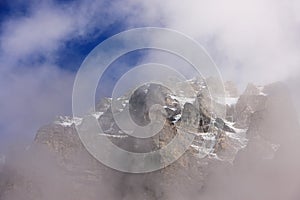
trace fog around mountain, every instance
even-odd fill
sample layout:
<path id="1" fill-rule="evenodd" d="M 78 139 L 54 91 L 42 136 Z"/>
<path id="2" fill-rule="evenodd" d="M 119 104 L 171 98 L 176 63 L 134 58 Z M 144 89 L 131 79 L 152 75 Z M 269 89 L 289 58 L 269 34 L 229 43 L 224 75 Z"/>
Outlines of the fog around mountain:
<path id="1" fill-rule="evenodd" d="M 299 125 L 289 92 L 284 84 L 276 83 L 262 87 L 249 84 L 244 92 L 237 96 L 233 84 L 228 84 L 226 102 L 228 112 L 226 119 L 220 119 L 206 115 L 209 106 L 203 100 L 207 98 L 205 84 L 201 79 L 193 79 L 185 83 L 196 89 L 200 95 L 197 100 L 187 96 L 180 95 L 184 89 L 178 83 L 178 93 L 173 94 L 158 85 L 149 85 L 134 92 L 130 99 L 125 96 L 118 99 L 120 107 L 115 112 L 120 114 L 128 107 L 133 109 L 132 116 L 142 115 L 135 119 L 147 121 L 147 105 L 151 107 L 150 101 L 163 105 L 167 119 L 163 129 L 159 132 L 159 136 L 152 139 L 138 140 L 120 131 L 111 114 L 110 99 L 103 99 L 96 107 L 96 113 L 90 113 L 98 120 L 104 131 L 100 137 L 108 137 L 113 142 L 124 149 L 136 152 L 150 151 L 164 146 L 181 130 L 185 130 L 184 134 L 192 133 L 197 135 L 191 147 L 178 161 L 159 171 L 143 174 L 131 174 L 119 172 L 105 166 L 91 156 L 86 150 L 79 138 L 75 127 L 83 123 L 82 119 L 74 119 L 70 117 L 59 117 L 53 122 L 40 128 L 33 143 L 22 152 L 10 156 L 1 172 L 1 198 L 6 199 L 139 199 L 236 199 L 240 198 L 247 199 L 295 199 L 299 197 L 298 188 L 300 179 L 297 172 L 300 164 L 297 159 L 299 135 Z M 209 121 L 199 124 L 192 128 L 190 119 L 197 122 L 198 112 L 200 117 Z M 187 123 L 188 129 L 180 129 Z M 160 94 L 162 98 L 160 102 L 157 101 Z M 197 105 L 201 107 L 189 108 Z M 233 107 L 234 111 L 230 112 Z"/>
<path id="2" fill-rule="evenodd" d="M 287 2 L 264 0 L 193 1 L 185 2 L 176 0 L 135 2 L 131 0 L 119 1 L 96 1 L 90 0 L 76 1 L 43 1 L 37 0 L 30 2 L 0 1 L 0 170 L 0 200 L 58 199 L 197 199 L 230 199 L 296 200 L 300 199 L 299 154 L 299 121 L 300 103 L 299 88 L 300 82 L 299 39 L 300 5 L 298 0 L 291 0 Z M 131 28 L 137 28 L 147 26 L 155 26 L 173 29 L 187 35 L 203 46 L 217 66 L 229 92 L 224 104 L 227 110 L 227 116 L 223 118 L 204 114 L 210 110 L 206 92 L 195 101 L 197 94 L 191 97 L 189 91 L 176 94 L 162 92 L 155 103 L 162 104 L 164 119 L 166 123 L 158 138 L 141 142 L 123 134 L 116 125 L 109 110 L 110 98 L 97 99 L 97 112 L 89 115 L 97 118 L 106 131 L 100 137 L 108 137 L 111 141 L 125 149 L 143 152 L 166 145 L 179 131 L 180 123 L 196 122 L 196 128 L 190 132 L 197 133 L 195 141 L 186 153 L 176 162 L 163 170 L 147 174 L 132 174 L 122 173 L 105 166 L 93 158 L 82 145 L 76 134 L 75 126 L 81 123 L 81 119 L 72 119 L 72 89 L 77 70 L 84 58 L 94 46 L 108 37 Z M 136 59 L 138 64 L 149 63 L 163 63 L 173 67 L 191 79 L 189 83 L 198 90 L 204 85 L 194 80 L 195 72 L 190 65 L 173 55 L 162 52 L 149 51 Z M 133 101 L 126 95 L 118 101 L 118 109 L 124 109 L 122 104 L 131 108 L 131 116 L 137 123 L 145 125 L 149 122 L 150 117 L 144 113 L 153 103 L 146 103 L 150 95 L 137 92 Z M 116 81 L 116 74 L 127 71 L 132 68 L 131 58 L 116 64 L 104 82 L 98 84 L 107 92 Z M 165 94 L 173 104 L 166 105 Z M 148 38 L 155 43 L 163 38 Z M 177 92 L 187 88 L 179 84 Z M 203 99 L 204 103 L 204 109 L 199 104 Z"/>

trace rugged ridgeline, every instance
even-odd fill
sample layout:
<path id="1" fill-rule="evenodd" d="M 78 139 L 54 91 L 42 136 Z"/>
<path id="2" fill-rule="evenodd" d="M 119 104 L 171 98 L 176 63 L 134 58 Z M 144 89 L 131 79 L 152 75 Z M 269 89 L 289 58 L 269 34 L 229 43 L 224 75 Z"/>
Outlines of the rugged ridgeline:
<path id="1" fill-rule="evenodd" d="M 284 155 L 286 145 L 294 144 L 286 136 L 286 130 L 294 131 L 299 129 L 296 115 L 287 91 L 280 82 L 263 87 L 250 84 L 240 96 L 232 82 L 225 83 L 226 95 L 224 103 L 227 111 L 226 117 L 220 118 L 215 112 L 205 81 L 197 78 L 176 85 L 177 91 L 171 91 L 159 84 L 147 84 L 134 91 L 130 96 L 126 95 L 117 99 L 116 109 L 111 110 L 111 98 L 104 98 L 96 107 L 96 112 L 89 114 L 98 120 L 103 130 L 99 137 L 107 137 L 118 146 L 129 151 L 138 152 L 148 152 L 162 147 L 169 143 L 178 132 L 180 127 L 190 127 L 185 134 L 195 134 L 195 141 L 182 157 L 170 166 L 155 172 L 144 174 L 130 174 L 118 172 L 103 165 L 93 158 L 86 150 L 79 138 L 75 126 L 83 123 L 81 118 L 64 117 L 60 116 L 54 122 L 39 129 L 34 142 L 24 154 L 30 157 L 30 167 L 23 167 L 16 169 L 10 166 L 8 176 L 1 181 L 0 199 L 58 199 L 71 200 L 82 199 L 184 199 L 188 196 L 196 198 L 205 190 L 206 179 L 210 174 L 213 168 L 224 165 L 230 165 L 247 160 L 254 162 L 263 159 L 274 159 L 279 151 Z M 120 129 L 113 118 L 113 113 L 120 116 L 126 107 L 129 109 L 132 119 L 135 123 L 143 126 L 150 122 L 149 109 L 153 104 L 160 104 L 165 109 L 161 114 L 166 120 L 163 128 L 156 136 L 146 139 L 137 139 L 126 134 Z M 189 85 L 197 92 L 186 91 L 185 84 Z M 221 102 L 213 102 L 215 106 Z"/>

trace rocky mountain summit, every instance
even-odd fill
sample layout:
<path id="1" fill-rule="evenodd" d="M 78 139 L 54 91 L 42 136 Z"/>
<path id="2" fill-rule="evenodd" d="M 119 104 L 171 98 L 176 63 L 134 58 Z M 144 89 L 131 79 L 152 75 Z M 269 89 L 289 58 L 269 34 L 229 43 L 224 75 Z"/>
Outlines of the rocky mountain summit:
<path id="1" fill-rule="evenodd" d="M 298 130 L 298 123 L 293 120 L 297 117 L 291 116 L 293 112 L 287 90 L 281 83 L 276 83 L 262 87 L 250 84 L 240 96 L 233 82 L 225 82 L 225 96 L 222 101 L 211 97 L 207 85 L 208 79 L 195 78 L 187 81 L 176 83 L 176 92 L 171 90 L 159 84 L 146 84 L 123 96 L 116 99 L 104 98 L 95 106 L 95 111 L 88 114 L 98 120 L 103 132 L 98 133 L 99 137 L 107 137 L 113 143 L 125 150 L 133 152 L 149 152 L 165 147 L 180 131 L 184 134 L 192 134 L 195 138 L 188 150 L 174 163 L 158 171 L 144 174 L 134 174 L 122 173 L 109 168 L 100 163 L 86 150 L 77 133 L 76 126 L 80 126 L 84 119 L 67 116 L 60 116 L 52 123 L 40 128 L 36 135 L 34 143 L 26 150 L 29 155 L 38 157 L 46 155 L 50 158 L 37 165 L 40 170 L 32 171 L 33 166 L 26 175 L 22 174 L 27 168 L 17 172 L 13 177 L 7 178 L 0 194 L 0 199 L 73 199 L 120 199 L 183 199 L 187 196 L 198 196 L 205 187 L 206 179 L 209 175 L 212 168 L 222 165 L 233 165 L 237 162 L 247 158 L 247 152 L 256 152 L 261 159 L 273 159 L 279 150 L 287 144 L 284 137 L 277 132 L 289 129 L 290 123 Z M 139 126 L 146 126 L 156 117 L 160 117 L 165 120 L 162 128 L 157 134 L 150 138 L 137 138 L 127 134 L 116 122 L 115 115 L 125 120 L 125 111 L 129 111 L 132 121 Z M 45 166 L 53 168 L 57 179 L 43 175 Z M 226 110 L 226 115 L 221 117 L 214 109 L 219 106 L 223 106 Z M 284 123 L 278 120 L 278 115 L 284 116 Z M 186 83 L 194 90 L 186 90 Z M 176 148 L 169 156 L 176 156 Z M 45 185 L 39 176 L 44 177 Z M 286 108 L 287 101 L 290 105 Z M 176 195 L 171 192 L 176 190 Z M 152 109 L 157 105 L 157 109 Z M 282 113 L 277 113 L 278 109 Z M 273 117 L 269 117 L 271 112 Z M 271 133 L 276 130 L 276 134 Z"/>

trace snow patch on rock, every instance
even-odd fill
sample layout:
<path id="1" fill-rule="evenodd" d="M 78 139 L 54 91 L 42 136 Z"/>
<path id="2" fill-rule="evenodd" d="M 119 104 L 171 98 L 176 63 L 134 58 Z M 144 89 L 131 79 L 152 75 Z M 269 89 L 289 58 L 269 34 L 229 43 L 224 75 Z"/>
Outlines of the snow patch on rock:
<path id="1" fill-rule="evenodd" d="M 82 118 L 74 117 L 75 118 L 68 116 L 60 116 L 53 122 L 56 124 L 63 125 L 61 126 L 67 127 L 72 126 L 74 124 L 76 126 L 80 125 L 82 122 Z"/>

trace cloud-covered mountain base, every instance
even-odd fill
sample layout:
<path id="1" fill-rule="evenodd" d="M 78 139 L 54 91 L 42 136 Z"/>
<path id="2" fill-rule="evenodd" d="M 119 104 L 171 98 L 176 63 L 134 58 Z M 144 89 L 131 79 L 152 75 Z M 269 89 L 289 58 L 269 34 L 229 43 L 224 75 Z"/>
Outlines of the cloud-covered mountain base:
<path id="1" fill-rule="evenodd" d="M 98 120 L 104 131 L 100 137 L 108 137 L 114 143 L 125 149 L 138 152 L 147 151 L 163 147 L 175 136 L 183 125 L 188 125 L 189 129 L 185 129 L 185 134 L 195 134 L 195 141 L 182 157 L 169 166 L 161 170 L 144 174 L 134 174 L 118 172 L 101 164 L 88 153 L 79 138 L 75 127 L 81 124 L 82 120 L 69 117 L 61 117 L 52 123 L 40 128 L 32 145 L 23 151 L 9 156 L 0 172 L 0 199 L 7 200 L 51 200 L 69 200 L 84 199 L 88 200 L 113 199 L 200 199 L 208 200 L 229 199 L 297 200 L 300 196 L 298 189 L 300 179 L 298 171 L 300 164 L 298 159 L 299 127 L 297 117 L 287 90 L 283 84 L 277 83 L 261 87 L 250 84 L 242 95 L 237 96 L 233 85 L 228 83 L 226 88 L 227 92 L 225 104 L 227 111 L 227 116 L 223 119 L 207 113 L 214 112 L 207 102 L 214 101 L 207 96 L 204 82 L 198 79 L 194 79 L 188 82 L 197 92 L 195 99 L 188 96 L 180 95 L 180 83 L 178 91 L 173 93 L 158 85 L 146 85 L 134 92 L 129 99 L 126 95 L 118 99 L 119 107 L 116 111 L 120 116 L 125 108 L 129 107 L 134 120 L 141 120 L 136 123 L 147 123 L 149 109 L 153 103 L 162 105 L 164 109 L 163 115 L 166 119 L 163 129 L 153 138 L 141 141 L 127 135 L 120 130 L 112 117 L 113 110 L 110 106 L 111 99 L 105 99 L 96 106 L 97 113 L 90 113 Z"/>

